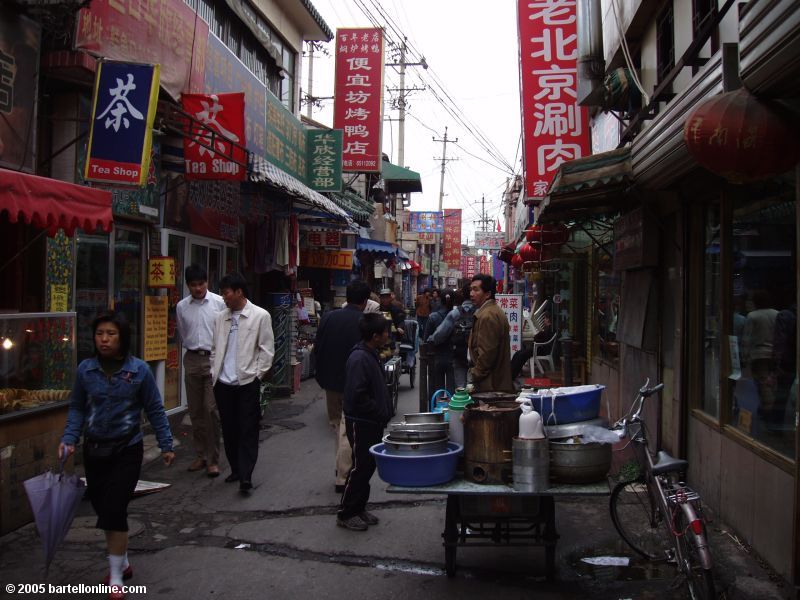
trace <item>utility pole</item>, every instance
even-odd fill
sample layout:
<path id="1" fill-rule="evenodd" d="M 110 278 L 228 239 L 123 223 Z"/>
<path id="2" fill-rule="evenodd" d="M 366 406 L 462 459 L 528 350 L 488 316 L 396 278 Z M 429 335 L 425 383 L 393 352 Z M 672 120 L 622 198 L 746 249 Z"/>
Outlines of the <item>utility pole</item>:
<path id="1" fill-rule="evenodd" d="M 316 43 L 313 41 L 309 41 L 309 59 L 308 74 L 307 95 L 309 100 L 307 104 L 307 117 L 312 120 L 313 104 L 312 100 L 313 96 L 313 76 L 314 54 Z"/>
<path id="2" fill-rule="evenodd" d="M 404 129 L 406 109 L 407 105 L 406 100 L 406 93 L 412 91 L 421 91 L 425 89 L 416 87 L 410 88 L 405 88 L 405 70 L 407 66 L 420 66 L 427 70 L 428 66 L 424 57 L 421 57 L 419 62 L 407 62 L 406 57 L 407 45 L 405 36 L 400 47 L 399 63 L 387 63 L 386 66 L 393 66 L 399 68 L 400 88 L 389 88 L 388 91 L 399 91 L 399 96 L 397 106 L 399 111 L 398 122 L 398 147 L 397 164 L 402 167 L 405 167 L 404 160 Z"/>
<path id="3" fill-rule="evenodd" d="M 444 187 L 445 168 L 447 160 L 446 155 L 447 144 L 457 142 L 459 138 L 453 139 L 448 139 L 447 132 L 447 127 L 445 127 L 445 131 L 443 139 L 432 138 L 434 142 L 443 142 L 443 150 L 441 160 L 441 176 L 440 183 L 439 204 L 438 211 L 441 213 L 443 209 Z M 433 259 L 436 261 L 434 271 L 435 278 L 438 286 L 440 285 L 439 269 L 440 257 L 440 244 L 441 234 L 437 233 L 436 235 L 435 249 Z"/>

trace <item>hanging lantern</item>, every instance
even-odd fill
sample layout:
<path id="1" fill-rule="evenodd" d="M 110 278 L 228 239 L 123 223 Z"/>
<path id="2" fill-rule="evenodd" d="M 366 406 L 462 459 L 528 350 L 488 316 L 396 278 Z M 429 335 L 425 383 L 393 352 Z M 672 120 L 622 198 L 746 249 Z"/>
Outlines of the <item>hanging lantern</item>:
<path id="1" fill-rule="evenodd" d="M 503 247 L 497 255 L 498 259 L 505 263 L 510 264 L 516 247 L 513 241 L 503 246 Z"/>
<path id="2" fill-rule="evenodd" d="M 700 165 L 734 183 L 752 181 L 783 173 L 793 167 L 800 158 L 799 128 L 797 121 L 787 110 L 777 103 L 759 99 L 743 88 L 733 92 L 723 93 L 699 103 L 688 116 L 684 126 L 684 140 L 690 153 Z"/>
<path id="3" fill-rule="evenodd" d="M 527 243 L 520 250 L 519 254 L 524 262 L 536 261 L 540 260 L 541 256 L 541 248 L 540 246 Z"/>
<path id="4" fill-rule="evenodd" d="M 511 265 L 517 269 L 521 269 L 523 265 L 524 261 L 521 255 L 519 254 L 514 254 L 511 260 Z"/>
<path id="5" fill-rule="evenodd" d="M 547 225 L 532 225 L 525 230 L 526 240 L 533 243 L 556 244 L 560 244 L 566 242 L 568 234 L 566 227 L 560 224 L 549 224 Z"/>

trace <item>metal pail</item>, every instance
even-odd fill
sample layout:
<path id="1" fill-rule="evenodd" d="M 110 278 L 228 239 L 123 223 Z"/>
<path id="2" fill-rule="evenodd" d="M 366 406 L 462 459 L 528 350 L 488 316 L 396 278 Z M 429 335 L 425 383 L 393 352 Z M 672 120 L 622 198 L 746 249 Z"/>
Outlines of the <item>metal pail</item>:
<path id="1" fill-rule="evenodd" d="M 515 437 L 512 441 L 512 462 L 513 486 L 516 491 L 529 492 L 541 492 L 550 488 L 549 477 L 549 467 L 550 463 L 549 442 L 548 438 L 538 439 L 524 439 Z"/>

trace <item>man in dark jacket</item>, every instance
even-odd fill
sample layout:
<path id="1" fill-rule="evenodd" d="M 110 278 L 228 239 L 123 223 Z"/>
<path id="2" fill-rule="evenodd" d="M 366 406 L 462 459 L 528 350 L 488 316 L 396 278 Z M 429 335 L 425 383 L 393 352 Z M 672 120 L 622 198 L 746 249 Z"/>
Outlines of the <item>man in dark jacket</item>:
<path id="1" fill-rule="evenodd" d="M 347 306 L 324 314 L 319 326 L 313 350 L 315 362 L 315 377 L 319 385 L 325 390 L 329 423 L 336 436 L 336 492 L 341 493 L 352 462 L 351 450 L 346 436 L 342 414 L 345 363 L 351 350 L 360 340 L 358 324 L 370 294 L 370 289 L 367 283 L 361 280 L 354 280 L 348 285 L 346 293 Z"/>
<path id="2" fill-rule="evenodd" d="M 352 447 L 353 465 L 348 475 L 337 516 L 337 525 L 351 530 L 362 531 L 378 523 L 378 518 L 366 511 L 370 490 L 369 482 L 376 468 L 375 460 L 369 451 L 370 447 L 380 442 L 384 429 L 390 418 L 390 403 L 378 350 L 388 343 L 390 323 L 381 314 L 369 313 L 363 315 L 359 323 L 361 341 L 353 349 L 347 359 L 344 372 L 345 386 L 343 407 L 348 441 Z"/>

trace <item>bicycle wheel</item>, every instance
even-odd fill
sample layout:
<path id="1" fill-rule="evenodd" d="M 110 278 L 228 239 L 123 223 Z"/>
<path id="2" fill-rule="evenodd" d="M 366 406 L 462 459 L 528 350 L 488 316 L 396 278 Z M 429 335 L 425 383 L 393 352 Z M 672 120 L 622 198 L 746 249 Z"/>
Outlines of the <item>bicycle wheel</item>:
<path id="1" fill-rule="evenodd" d="M 681 569 L 686 578 L 690 596 L 694 600 L 711 600 L 716 598 L 714 581 L 712 572 L 710 568 L 704 568 L 700 557 L 699 548 L 706 547 L 707 538 L 704 524 L 700 535 L 695 534 L 689 524 L 689 520 L 684 510 L 678 510 L 675 519 L 675 529 L 683 563 Z"/>
<path id="2" fill-rule="evenodd" d="M 663 524 L 661 515 L 643 479 L 639 478 L 633 481 L 617 483 L 611 495 L 610 502 L 610 511 L 613 524 L 621 537 L 629 547 L 642 557 L 648 560 L 659 560 L 667 558 L 671 547 L 671 539 Z"/>

